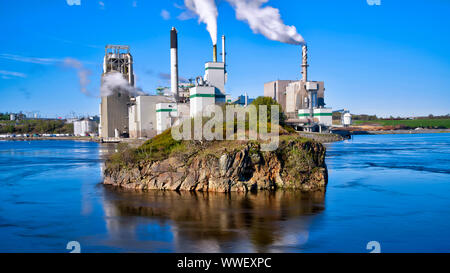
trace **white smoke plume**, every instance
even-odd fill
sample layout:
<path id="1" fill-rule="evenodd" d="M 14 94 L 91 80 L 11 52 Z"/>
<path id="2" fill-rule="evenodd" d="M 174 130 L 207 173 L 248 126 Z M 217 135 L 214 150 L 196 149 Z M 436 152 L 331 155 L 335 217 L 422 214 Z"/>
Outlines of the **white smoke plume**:
<path id="1" fill-rule="evenodd" d="M 141 89 L 131 86 L 128 81 L 124 78 L 122 74 L 118 72 L 107 73 L 103 78 L 103 81 L 100 90 L 101 96 L 103 97 L 112 95 L 119 90 L 120 92 L 125 93 L 130 96 L 135 96 L 146 95 Z"/>
<path id="2" fill-rule="evenodd" d="M 77 72 L 79 78 L 80 88 L 82 93 L 88 96 L 92 96 L 92 95 L 87 88 L 91 81 L 90 82 L 89 76 L 92 74 L 90 70 L 86 69 L 81 62 L 75 59 L 71 58 L 65 58 L 63 64 L 64 62 L 64 66 L 72 68 L 74 68 Z"/>
<path id="3" fill-rule="evenodd" d="M 295 26 L 288 26 L 283 23 L 279 10 L 270 6 L 262 6 L 270 0 L 227 0 L 236 11 L 236 18 L 247 23 L 253 31 L 255 33 L 260 33 L 270 40 L 279 41 L 285 43 L 298 45 L 305 44 L 305 41 L 301 35 L 299 35 Z"/>
<path id="4" fill-rule="evenodd" d="M 213 45 L 217 45 L 217 21 L 218 13 L 216 4 L 214 0 L 184 0 L 185 6 L 191 11 L 198 15 L 199 19 L 199 22 L 203 22 L 207 25 L 207 29 L 210 34 L 212 41 Z"/>

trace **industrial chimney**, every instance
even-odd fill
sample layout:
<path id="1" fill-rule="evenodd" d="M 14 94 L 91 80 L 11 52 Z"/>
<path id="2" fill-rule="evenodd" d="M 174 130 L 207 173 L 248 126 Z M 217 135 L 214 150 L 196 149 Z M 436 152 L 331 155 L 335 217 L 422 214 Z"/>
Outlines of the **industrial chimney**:
<path id="1" fill-rule="evenodd" d="M 213 45 L 213 62 L 216 63 L 217 61 L 217 44 Z"/>
<path id="2" fill-rule="evenodd" d="M 222 60 L 225 65 L 226 65 L 226 40 L 225 35 L 222 35 Z"/>
<path id="3" fill-rule="evenodd" d="M 222 35 L 222 60 L 224 64 L 224 78 L 224 83 L 227 83 L 227 75 L 226 58 L 226 40 L 225 35 Z"/>
<path id="4" fill-rule="evenodd" d="M 302 46 L 302 73 L 302 81 L 306 83 L 308 80 L 307 74 L 307 70 L 309 65 L 308 64 L 308 51 L 307 46 L 306 44 Z"/>
<path id="5" fill-rule="evenodd" d="M 171 30 L 171 91 L 177 102 L 179 99 L 179 87 L 178 82 L 179 84 L 178 69 L 178 54 L 177 49 L 178 51 L 177 31 L 175 27 L 174 26 Z"/>

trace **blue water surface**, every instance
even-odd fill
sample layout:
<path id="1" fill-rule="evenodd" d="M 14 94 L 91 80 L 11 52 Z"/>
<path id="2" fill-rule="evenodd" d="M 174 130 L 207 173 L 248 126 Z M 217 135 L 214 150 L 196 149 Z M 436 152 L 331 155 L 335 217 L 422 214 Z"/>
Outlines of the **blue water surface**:
<path id="1" fill-rule="evenodd" d="M 327 163 L 329 170 L 329 182 L 326 192 L 307 193 L 287 192 L 248 194 L 217 194 L 164 192 L 154 191 L 143 193 L 106 187 L 101 184 L 103 159 L 114 147 L 91 142 L 71 141 L 0 141 L 0 252 L 70 252 L 66 248 L 68 241 L 79 241 L 82 252 L 370 252 L 365 247 L 370 240 L 380 242 L 382 252 L 450 252 L 450 134 L 356 136 L 351 140 L 327 145 Z"/>

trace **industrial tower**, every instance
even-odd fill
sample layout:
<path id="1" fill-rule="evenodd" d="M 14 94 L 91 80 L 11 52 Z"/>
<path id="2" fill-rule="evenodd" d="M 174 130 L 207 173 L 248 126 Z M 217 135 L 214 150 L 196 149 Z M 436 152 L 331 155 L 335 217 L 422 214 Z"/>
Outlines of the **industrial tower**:
<path id="1" fill-rule="evenodd" d="M 130 94 L 126 91 L 116 87 L 110 95 L 101 97 L 100 114 L 100 124 L 99 131 L 100 137 L 106 138 L 127 136 L 129 134 L 128 121 L 128 105 L 130 101 Z M 104 84 L 105 76 L 110 73 L 121 73 L 128 82 L 130 86 L 134 87 L 133 60 L 128 46 L 114 45 L 107 45 L 105 48 L 105 53 L 103 65 L 102 84 Z"/>

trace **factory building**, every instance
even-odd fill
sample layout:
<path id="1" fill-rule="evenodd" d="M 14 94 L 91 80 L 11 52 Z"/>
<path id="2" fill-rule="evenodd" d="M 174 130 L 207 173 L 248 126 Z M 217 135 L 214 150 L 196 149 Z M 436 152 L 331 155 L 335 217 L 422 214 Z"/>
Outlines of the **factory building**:
<path id="1" fill-rule="evenodd" d="M 308 57 L 307 45 L 302 46 L 302 80 L 298 81 L 288 80 L 280 80 L 267 83 L 264 86 L 264 96 L 273 98 L 281 105 L 288 119 L 286 122 L 300 129 L 310 131 L 316 130 L 316 128 L 328 127 L 332 126 L 332 108 L 325 108 L 325 89 L 323 81 L 309 81 L 307 75 L 309 66 L 307 61 Z"/>
<path id="2" fill-rule="evenodd" d="M 286 115 L 290 118 L 295 118 L 297 113 L 297 109 L 305 109 L 309 108 L 309 104 L 310 100 L 308 91 L 306 85 L 303 81 L 290 82 L 286 88 L 286 106 L 285 111 Z M 308 82 L 318 90 L 313 94 L 311 104 L 316 108 L 325 106 L 324 93 L 324 81 L 312 81 Z"/>
<path id="3" fill-rule="evenodd" d="M 116 88 L 110 95 L 101 97 L 100 112 L 100 125 L 99 130 L 101 138 L 123 137 L 129 134 L 128 104 L 130 103 L 130 97 L 127 91 Z M 134 87 L 134 83 L 133 60 L 128 46 L 112 45 L 107 45 L 105 49 L 105 53 L 103 65 L 102 85 L 104 81 L 104 78 L 107 74 L 116 72 L 121 73 L 128 82 L 130 86 Z"/>
<path id="4" fill-rule="evenodd" d="M 225 104 L 226 98 L 225 84 L 227 80 L 225 42 L 225 36 L 222 37 L 222 62 L 217 61 L 217 44 L 213 48 L 213 61 L 205 63 L 203 76 L 196 77 L 196 83 L 180 84 L 178 74 L 178 31 L 172 27 L 170 34 L 170 46 L 171 94 L 152 96 L 141 96 L 133 97 L 119 88 L 108 96 L 102 96 L 100 107 L 100 138 L 117 138 L 121 137 L 140 138 L 151 138 L 167 129 L 180 124 L 184 120 L 201 114 L 206 106 L 214 104 Z M 108 45 L 105 52 L 102 82 L 109 73 L 120 72 L 132 88 L 134 86 L 133 61 L 128 46 L 120 46 Z"/>
<path id="5" fill-rule="evenodd" d="M 151 138 L 157 135 L 157 121 L 156 116 L 157 108 L 157 104 L 165 102 L 170 102 L 170 98 L 163 96 L 138 96 L 135 98 L 131 98 L 129 106 L 129 138 Z"/>
<path id="6" fill-rule="evenodd" d="M 77 120 L 73 122 L 74 128 L 74 135 L 77 136 L 88 136 L 92 134 L 96 134 L 97 130 L 97 122 L 89 118 L 82 118 L 84 119 Z"/>
<path id="7" fill-rule="evenodd" d="M 276 101 L 281 105 L 284 112 L 286 113 L 286 89 L 289 84 L 294 81 L 288 80 L 279 80 L 270 82 L 264 84 L 264 96 L 273 98 Z"/>
<path id="8" fill-rule="evenodd" d="M 225 104 L 227 95 L 226 96 L 225 86 L 227 78 L 226 63 L 225 36 L 222 36 L 222 62 L 218 62 L 217 57 L 217 46 L 214 44 L 213 51 L 213 62 L 207 62 L 205 65 L 205 74 L 204 78 L 200 77 L 197 77 L 195 87 L 190 88 L 190 116 L 193 117 L 201 114 L 207 105 L 217 104 L 221 105 Z"/>
<path id="9" fill-rule="evenodd" d="M 157 130 L 157 134 L 160 134 L 166 130 L 172 127 L 175 123 L 178 117 L 177 103 L 158 103 L 156 106 L 156 110 Z"/>
<path id="10" fill-rule="evenodd" d="M 226 80 L 225 47 L 225 36 L 222 37 L 222 43 L 223 49 L 222 58 L 222 62 L 217 62 L 217 46 L 213 47 L 213 61 L 205 63 L 204 72 L 204 76 L 197 77 L 196 82 L 187 84 L 180 84 L 178 74 L 178 33 L 176 29 L 172 28 L 170 34 L 170 40 L 171 94 L 156 96 L 139 96 L 135 98 L 129 98 L 128 109 L 128 125 L 130 138 L 151 138 L 174 126 L 181 124 L 182 121 L 200 114 L 206 106 L 214 104 L 224 104 L 226 96 L 225 89 Z"/>

